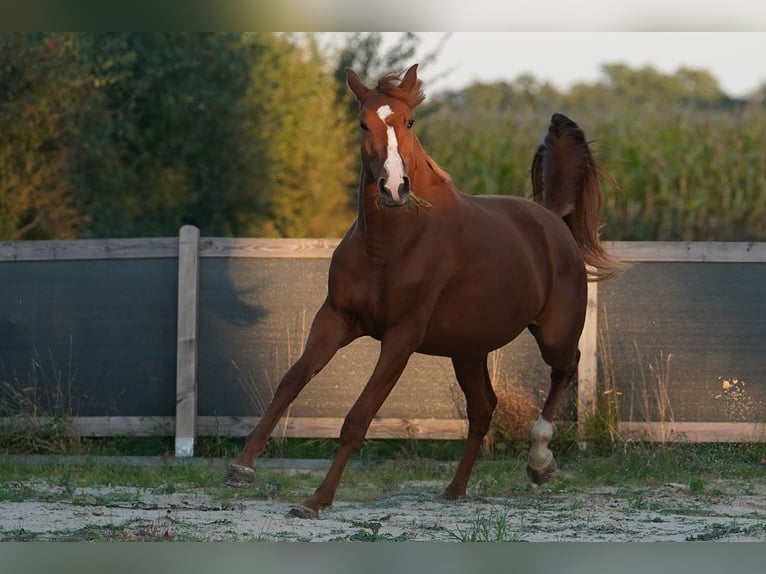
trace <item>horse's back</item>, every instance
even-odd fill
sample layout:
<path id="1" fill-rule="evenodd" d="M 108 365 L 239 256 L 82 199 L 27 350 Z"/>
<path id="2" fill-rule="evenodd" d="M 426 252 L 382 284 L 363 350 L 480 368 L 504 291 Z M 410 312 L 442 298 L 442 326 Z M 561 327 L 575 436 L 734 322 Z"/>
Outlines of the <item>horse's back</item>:
<path id="1" fill-rule="evenodd" d="M 577 246 L 563 221 L 541 206 L 522 198 L 507 196 L 465 196 L 461 212 L 455 215 L 454 233 L 450 240 L 454 270 L 443 290 L 430 321 L 431 338 L 436 344 L 426 346 L 425 353 L 442 354 L 444 348 L 449 352 L 456 352 L 452 344 L 459 343 L 465 351 L 475 348 L 498 348 L 513 339 L 531 324 L 535 323 L 553 299 L 569 298 L 576 308 L 581 306 L 585 289 L 585 268 Z M 462 336 L 456 337 L 458 330 Z"/>
<path id="2" fill-rule="evenodd" d="M 474 228 L 483 231 L 487 245 L 506 250 L 511 254 L 528 256 L 536 269 L 547 262 L 554 267 L 560 264 L 584 266 L 578 247 L 564 220 L 541 205 L 522 197 L 497 195 L 479 195 L 477 196 L 464 196 L 468 207 L 467 212 Z"/>

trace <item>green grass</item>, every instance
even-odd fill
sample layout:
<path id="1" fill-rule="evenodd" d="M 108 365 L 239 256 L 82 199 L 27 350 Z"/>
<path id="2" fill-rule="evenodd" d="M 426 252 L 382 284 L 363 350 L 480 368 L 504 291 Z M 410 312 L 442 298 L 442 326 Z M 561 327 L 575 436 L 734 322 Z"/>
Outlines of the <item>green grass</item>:
<path id="1" fill-rule="evenodd" d="M 559 470 L 543 489 L 555 492 L 573 492 L 597 485 L 614 486 L 649 485 L 671 482 L 687 485 L 692 494 L 706 493 L 709 484 L 719 479 L 764 479 L 764 466 L 758 462 L 766 458 L 766 444 L 635 444 L 625 445 L 610 456 L 599 456 L 575 451 L 558 457 Z M 3 462 L 0 466 L 0 500 L 15 500 L 29 496 L 28 486 L 15 486 L 29 479 L 31 473 L 50 484 L 58 485 L 62 497 L 80 487 L 107 485 L 166 489 L 169 493 L 178 488 L 203 488 L 221 492 L 222 499 L 234 492 L 241 496 L 265 499 L 298 500 L 313 490 L 325 472 L 321 469 L 288 471 L 257 468 L 255 487 L 241 491 L 222 486 L 221 479 L 228 459 L 205 463 L 125 465 L 100 457 L 80 464 L 54 460 L 33 468 L 22 462 Z M 349 500 L 372 500 L 387 492 L 398 492 L 402 486 L 415 481 L 437 481 L 445 484 L 451 479 L 457 457 L 445 463 L 437 459 L 393 457 L 387 451 L 377 456 L 358 461 L 346 470 L 338 492 L 338 497 Z M 482 496 L 503 495 L 515 490 L 526 491 L 530 488 L 524 470 L 525 460 L 522 455 L 498 459 L 481 458 L 476 465 L 468 489 Z"/>
<path id="2" fill-rule="evenodd" d="M 523 514 L 518 520 L 518 525 L 509 509 L 503 508 L 493 508 L 486 512 L 478 511 L 474 521 L 467 526 L 448 531 L 451 536 L 460 542 L 516 542 L 523 541 L 524 519 Z"/>
<path id="3" fill-rule="evenodd" d="M 640 443 L 632 445 L 625 445 L 607 457 L 592 457 L 585 456 L 574 459 L 572 463 L 586 480 L 598 481 L 607 485 L 616 485 L 626 481 L 650 483 L 673 481 L 690 484 L 694 481 L 714 480 L 718 478 L 755 478 L 763 476 L 763 466 L 759 464 L 766 454 L 766 444 L 736 444 L 730 443 L 698 444 L 661 444 Z M 700 487 L 695 483 L 692 489 Z"/>
<path id="4" fill-rule="evenodd" d="M 737 525 L 735 520 L 727 524 L 716 523 L 705 529 L 700 534 L 687 536 L 685 541 L 712 541 L 719 540 L 725 537 L 738 534 L 745 535 L 750 535 L 754 533 L 763 530 L 763 525 L 755 525 L 747 528 Z"/>
<path id="5" fill-rule="evenodd" d="M 110 437 L 78 437 L 76 447 L 56 441 L 44 441 L 42 436 L 33 443 L 9 432 L 0 432 L 0 454 L 70 454 L 100 456 L 173 456 L 175 446 L 173 437 L 114 436 Z M 382 459 L 418 459 L 453 460 L 459 457 L 463 445 L 462 441 L 445 440 L 367 439 L 355 455 L 355 459 L 372 461 Z M 339 441 L 335 439 L 271 438 L 262 456 L 268 458 L 313 458 L 324 459 L 331 458 L 337 450 Z M 200 436 L 195 441 L 195 456 L 203 458 L 235 458 L 245 445 L 245 437 Z"/>

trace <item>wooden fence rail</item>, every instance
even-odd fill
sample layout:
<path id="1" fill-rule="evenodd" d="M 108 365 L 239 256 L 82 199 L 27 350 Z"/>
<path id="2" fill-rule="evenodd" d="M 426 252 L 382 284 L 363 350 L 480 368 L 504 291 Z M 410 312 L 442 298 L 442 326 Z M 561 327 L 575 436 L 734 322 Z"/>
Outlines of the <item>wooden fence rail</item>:
<path id="1" fill-rule="evenodd" d="M 76 417 L 73 424 L 82 435 L 141 434 L 175 436 L 176 457 L 193 456 L 195 437 L 206 435 L 244 436 L 249 432 L 258 417 L 228 417 L 198 416 L 197 373 L 201 258 L 312 258 L 329 259 L 338 241 L 327 239 L 262 239 L 200 238 L 198 229 L 192 226 L 183 226 L 178 238 L 13 242 L 0 243 L 0 263 L 97 259 L 144 259 L 169 258 L 178 260 L 176 376 L 176 417 L 125 416 L 109 417 Z M 606 248 L 619 259 L 630 262 L 666 262 L 766 263 L 766 243 L 721 242 L 608 242 Z M 766 441 L 766 424 L 760 421 L 744 422 L 626 422 L 621 427 L 627 436 L 651 440 L 728 441 Z M 581 357 L 577 401 L 577 424 L 588 419 L 596 407 L 599 372 L 599 309 L 598 284 L 590 283 L 588 295 L 588 312 L 581 340 Z M 389 418 L 375 419 L 368 436 L 391 438 L 463 438 L 467 429 L 466 421 L 461 419 Z M 281 436 L 337 437 L 343 420 L 337 417 L 303 418 L 284 419 L 274 433 Z M 5 418 L 3 425 L 20 424 L 19 420 Z"/>

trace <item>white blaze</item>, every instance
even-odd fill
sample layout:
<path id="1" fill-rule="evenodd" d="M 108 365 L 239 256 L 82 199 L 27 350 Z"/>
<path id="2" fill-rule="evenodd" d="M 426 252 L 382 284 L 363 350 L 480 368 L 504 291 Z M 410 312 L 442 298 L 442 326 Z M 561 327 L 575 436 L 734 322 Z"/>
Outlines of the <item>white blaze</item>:
<path id="1" fill-rule="evenodd" d="M 404 165 L 398 151 L 398 142 L 394 128 L 385 122 L 386 118 L 394 113 L 388 105 L 384 105 L 377 109 L 377 115 L 386 126 L 387 136 L 387 155 L 383 166 L 387 176 L 386 186 L 391 192 L 394 201 L 399 202 L 400 200 L 398 190 L 400 185 L 404 184 Z"/>

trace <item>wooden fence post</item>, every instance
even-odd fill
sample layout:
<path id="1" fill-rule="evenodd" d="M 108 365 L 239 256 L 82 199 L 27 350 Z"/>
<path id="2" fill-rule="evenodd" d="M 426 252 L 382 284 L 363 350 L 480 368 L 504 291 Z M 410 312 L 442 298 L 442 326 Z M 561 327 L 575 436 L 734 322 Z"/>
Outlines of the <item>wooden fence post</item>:
<path id="1" fill-rule="evenodd" d="M 577 423 L 581 449 L 587 448 L 587 444 L 584 442 L 585 422 L 595 414 L 598 378 L 598 282 L 589 282 L 588 287 L 587 312 L 584 326 L 579 345 L 581 353 L 578 371 Z"/>
<path id="2" fill-rule="evenodd" d="M 175 457 L 193 457 L 196 432 L 197 404 L 198 328 L 199 276 L 199 230 L 196 226 L 186 225 L 179 230 L 178 272 L 177 360 Z"/>

